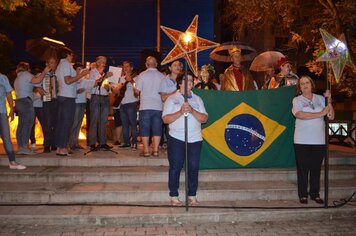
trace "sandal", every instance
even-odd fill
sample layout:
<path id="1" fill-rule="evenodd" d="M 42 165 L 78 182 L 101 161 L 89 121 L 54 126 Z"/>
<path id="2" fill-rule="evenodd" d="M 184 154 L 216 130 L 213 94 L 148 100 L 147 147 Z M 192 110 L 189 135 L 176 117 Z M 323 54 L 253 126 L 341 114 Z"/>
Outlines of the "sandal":
<path id="1" fill-rule="evenodd" d="M 184 204 L 177 198 L 179 197 L 171 197 L 171 201 L 170 202 L 172 206 L 181 206 Z"/>
<path id="2" fill-rule="evenodd" d="M 148 152 L 141 152 L 139 155 L 139 156 L 144 157 L 150 157 L 150 153 Z"/>
<path id="3" fill-rule="evenodd" d="M 151 155 L 155 157 L 158 157 L 159 155 L 158 151 L 152 151 Z"/>
<path id="4" fill-rule="evenodd" d="M 199 204 L 199 203 L 196 197 L 194 196 L 189 196 L 188 199 L 189 205 L 192 206 L 198 206 Z"/>

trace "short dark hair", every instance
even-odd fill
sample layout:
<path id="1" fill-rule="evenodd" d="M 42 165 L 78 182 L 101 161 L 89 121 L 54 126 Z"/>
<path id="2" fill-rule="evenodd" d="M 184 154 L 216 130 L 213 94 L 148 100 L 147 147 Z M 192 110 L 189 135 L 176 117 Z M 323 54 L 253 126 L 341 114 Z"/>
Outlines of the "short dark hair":
<path id="1" fill-rule="evenodd" d="M 129 64 L 131 68 L 132 67 L 133 69 L 133 62 L 128 60 L 126 60 L 122 62 L 122 66 L 124 64 Z"/>
<path id="2" fill-rule="evenodd" d="M 67 57 L 68 55 L 73 54 L 73 51 L 70 49 L 66 47 L 65 47 L 61 49 L 60 54 L 60 58 L 63 59 Z"/>
<path id="3" fill-rule="evenodd" d="M 185 73 L 183 72 L 179 74 L 176 79 L 177 85 L 177 89 L 180 89 L 180 85 L 181 85 L 183 80 L 185 80 Z M 194 79 L 194 75 L 191 71 L 187 71 L 187 76 L 189 76 L 189 75 L 193 77 Z"/>
<path id="4" fill-rule="evenodd" d="M 84 68 L 83 64 L 79 62 L 76 62 L 73 66 L 73 67 L 75 70 L 80 67 L 83 68 Z"/>

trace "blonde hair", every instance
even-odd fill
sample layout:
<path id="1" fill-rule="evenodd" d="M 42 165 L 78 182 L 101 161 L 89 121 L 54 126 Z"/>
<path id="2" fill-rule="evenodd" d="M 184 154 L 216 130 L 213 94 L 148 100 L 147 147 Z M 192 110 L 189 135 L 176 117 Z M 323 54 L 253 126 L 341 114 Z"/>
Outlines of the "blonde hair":
<path id="1" fill-rule="evenodd" d="M 309 83 L 310 81 L 312 87 L 312 91 L 314 91 L 315 87 L 315 84 L 311 77 L 306 75 L 304 75 L 300 77 L 297 84 L 297 94 L 301 94 L 300 82 L 302 78 L 304 78 L 308 80 L 309 80 Z"/>
<path id="2" fill-rule="evenodd" d="M 17 73 L 25 71 L 29 71 L 30 67 L 29 63 L 25 62 L 21 61 L 23 62 L 19 62 L 16 69 L 16 73 Z"/>

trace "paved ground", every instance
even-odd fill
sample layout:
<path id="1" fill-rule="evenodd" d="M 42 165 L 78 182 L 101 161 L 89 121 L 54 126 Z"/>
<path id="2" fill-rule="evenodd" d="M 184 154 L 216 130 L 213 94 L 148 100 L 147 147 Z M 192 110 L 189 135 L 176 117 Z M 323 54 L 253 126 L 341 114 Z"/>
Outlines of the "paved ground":
<path id="1" fill-rule="evenodd" d="M 17 225 L 13 224 L 0 223 L 0 236 L 17 236 L 21 235 L 46 236 L 102 236 L 127 235 L 136 235 L 173 236 L 177 235 L 202 236 L 268 236 L 282 235 L 331 236 L 341 235 L 340 236 L 356 235 L 356 218 L 347 218 L 345 219 L 332 219 L 325 221 L 320 221 L 316 219 L 315 221 L 304 221 L 282 222 L 278 221 L 270 222 L 246 223 L 233 223 L 187 224 L 171 224 L 149 225 L 122 225 L 114 227 L 110 226 L 106 227 L 84 226 L 40 226 L 36 225 L 30 226 Z"/>

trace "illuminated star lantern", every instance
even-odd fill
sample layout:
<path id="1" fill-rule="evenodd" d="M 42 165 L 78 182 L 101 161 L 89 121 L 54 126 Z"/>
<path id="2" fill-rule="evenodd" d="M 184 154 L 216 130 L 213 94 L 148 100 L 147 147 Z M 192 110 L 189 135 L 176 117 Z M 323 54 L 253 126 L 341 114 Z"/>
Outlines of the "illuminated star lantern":
<path id="1" fill-rule="evenodd" d="M 175 45 L 173 49 L 169 53 L 161 63 L 163 65 L 178 59 L 184 57 L 192 71 L 196 76 L 198 75 L 197 60 L 197 52 L 201 51 L 218 46 L 219 44 L 199 37 L 197 36 L 198 22 L 198 15 L 196 15 L 189 26 L 185 32 L 183 32 L 176 30 L 163 26 L 161 28 L 169 38 L 173 41 Z"/>
<path id="2" fill-rule="evenodd" d="M 336 81 L 338 82 L 342 74 L 345 65 L 353 66 L 352 63 L 348 49 L 343 35 L 338 39 L 333 36 L 323 29 L 319 29 L 321 34 L 326 48 L 326 52 L 321 55 L 317 60 L 318 61 L 326 61 L 331 63 L 335 78 Z"/>

